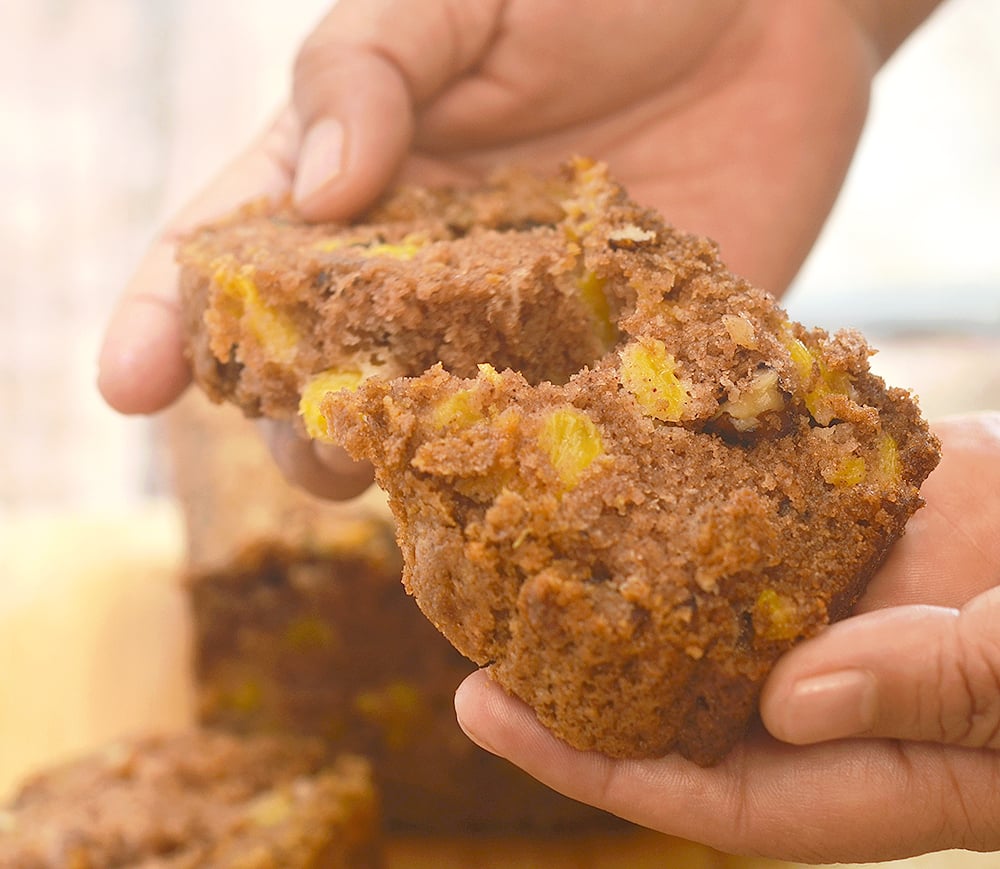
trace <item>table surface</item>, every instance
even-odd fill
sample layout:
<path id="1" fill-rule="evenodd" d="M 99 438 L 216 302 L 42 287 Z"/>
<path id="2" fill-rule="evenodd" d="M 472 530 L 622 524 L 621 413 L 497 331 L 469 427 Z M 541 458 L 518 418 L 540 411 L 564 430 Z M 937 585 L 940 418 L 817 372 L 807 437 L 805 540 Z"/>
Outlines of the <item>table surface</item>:
<path id="1" fill-rule="evenodd" d="M 0 688 L 0 801 L 10 796 L 24 775 L 131 734 L 175 731 L 192 724 L 194 707 L 188 656 L 189 619 L 179 582 L 183 545 L 180 517 L 171 502 L 154 502 L 128 514 L 35 513 L 0 524 L 0 570 L 0 660 L 5 662 Z M 558 838 L 505 837 L 393 838 L 387 842 L 388 869 L 464 869 L 469 866 L 493 869 L 608 869 L 683 866 L 687 869 L 788 869 L 798 864 L 721 854 L 709 848 L 644 831 L 629 834 L 582 835 Z M 998 856 L 950 852 L 886 864 L 913 869 L 983 869 L 998 866 Z"/>

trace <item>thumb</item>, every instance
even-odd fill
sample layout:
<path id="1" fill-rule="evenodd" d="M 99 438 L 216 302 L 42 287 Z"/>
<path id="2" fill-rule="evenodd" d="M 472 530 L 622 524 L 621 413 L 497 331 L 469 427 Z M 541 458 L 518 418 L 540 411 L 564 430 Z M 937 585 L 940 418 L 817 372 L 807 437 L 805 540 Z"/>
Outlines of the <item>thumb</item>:
<path id="1" fill-rule="evenodd" d="M 308 219 L 339 219 L 349 217 L 371 203 L 389 183 L 412 143 L 419 107 L 476 63 L 491 41 L 502 6 L 500 0 L 472 4 L 453 0 L 340 0 L 302 45 L 294 70 L 293 102 L 304 132 L 293 189 L 295 204 Z"/>
<path id="2" fill-rule="evenodd" d="M 769 731 L 780 740 L 800 744 L 853 736 L 885 737 L 938 742 L 977 748 L 1000 748 L 1000 586 L 975 597 L 960 609 L 925 606 L 904 606 L 868 613 L 834 625 L 818 637 L 798 647 L 779 661 L 766 684 L 761 701 L 761 715 Z"/>

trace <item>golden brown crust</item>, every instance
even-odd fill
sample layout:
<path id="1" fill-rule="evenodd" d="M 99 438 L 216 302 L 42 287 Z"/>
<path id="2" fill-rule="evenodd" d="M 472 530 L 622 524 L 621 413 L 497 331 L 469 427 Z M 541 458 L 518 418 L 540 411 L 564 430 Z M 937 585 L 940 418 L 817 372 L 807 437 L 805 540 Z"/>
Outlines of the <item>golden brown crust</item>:
<path id="1" fill-rule="evenodd" d="M 651 420 L 623 398 L 616 368 L 586 371 L 564 386 L 531 386 L 512 371 L 465 381 L 437 369 L 413 380 L 366 382 L 355 394 L 335 393 L 326 400 L 332 429 L 353 452 L 374 460 L 380 484 L 391 493 L 406 564 L 405 580 L 424 612 L 460 650 L 535 709 L 542 721 L 574 746 L 620 756 L 657 756 L 675 750 L 700 762 L 715 762 L 743 733 L 765 675 L 780 654 L 850 608 L 918 502 L 917 487 L 935 461 L 934 444 L 907 397 L 894 392 L 878 396 L 883 410 L 867 430 L 858 422 L 819 427 L 804 417 L 775 436 L 736 439 Z M 563 428 L 571 451 L 580 431 L 600 433 L 601 450 L 569 485 L 543 434 L 555 413 L 590 422 Z M 470 424 L 440 427 L 435 421 L 438 407 L 463 394 L 482 417 Z M 884 436 L 892 437 L 899 477 L 889 480 L 879 467 Z M 871 476 L 853 483 L 835 476 L 866 460 Z"/>
<path id="2" fill-rule="evenodd" d="M 470 374 L 485 357 L 540 378 L 565 379 L 602 349 L 586 305 L 576 290 L 576 276 L 567 270 L 567 250 L 558 223 L 566 185 L 515 172 L 500 174 L 488 188 L 462 192 L 401 191 L 356 223 L 348 225 L 307 225 L 286 210 L 250 205 L 225 222 L 196 231 L 178 249 L 189 356 L 197 382 L 214 398 L 234 401 L 250 415 L 295 417 L 300 393 L 313 376 L 330 369 L 416 374 L 440 360 L 456 372 Z M 551 342 L 553 325 L 559 324 L 565 340 Z"/>
<path id="3" fill-rule="evenodd" d="M 869 346 L 854 332 L 831 335 L 790 322 L 771 296 L 727 271 L 712 241 L 679 233 L 630 200 L 601 167 L 579 159 L 547 194 L 559 204 L 558 221 L 511 229 L 465 226 L 460 238 L 440 238 L 410 258 L 375 257 L 355 266 L 353 285 L 387 306 L 384 321 L 392 351 L 349 381 L 336 379 L 348 360 L 324 358 L 309 373 L 335 368 L 330 381 L 296 374 L 297 389 L 285 389 L 284 408 L 299 399 L 310 429 L 373 461 L 398 522 L 407 584 L 425 614 L 462 651 L 535 709 L 542 721 L 573 746 L 634 758 L 677 751 L 704 764 L 717 760 L 741 737 L 762 682 L 777 656 L 850 608 L 919 502 L 918 487 L 937 461 L 937 445 L 908 394 L 888 388 L 868 371 Z M 432 300 L 421 320 L 437 352 L 416 351 L 396 325 L 420 298 Z M 514 299 L 520 304 L 518 328 L 505 330 L 481 311 Z M 472 264 L 507 260 L 511 281 L 488 282 Z M 237 345 L 250 320 L 245 306 L 226 322 Z M 243 345 L 237 391 L 251 381 Z M 462 205 L 468 194 L 420 201 Z M 463 312 L 459 304 L 472 293 L 480 311 Z M 431 262 L 454 265 L 444 281 Z M 502 186 L 478 195 L 513 198 Z M 307 339 L 296 360 L 316 349 Z M 527 261 L 531 281 L 516 279 Z"/>

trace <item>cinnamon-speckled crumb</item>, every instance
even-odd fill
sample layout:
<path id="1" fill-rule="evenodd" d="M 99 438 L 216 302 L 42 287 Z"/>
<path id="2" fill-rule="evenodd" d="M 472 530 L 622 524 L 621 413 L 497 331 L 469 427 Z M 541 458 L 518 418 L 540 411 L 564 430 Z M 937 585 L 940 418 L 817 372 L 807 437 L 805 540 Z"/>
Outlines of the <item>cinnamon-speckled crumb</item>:
<path id="1" fill-rule="evenodd" d="M 297 408 L 312 421 L 311 430 L 372 461 L 396 515 L 407 586 L 428 618 L 462 651 L 535 709 L 541 721 L 573 746 L 633 758 L 677 751 L 703 764 L 719 760 L 743 734 L 764 679 L 779 654 L 848 611 L 919 503 L 918 487 L 937 462 L 937 447 L 909 394 L 888 387 L 868 370 L 869 347 L 856 332 L 829 334 L 791 323 L 771 296 L 726 270 L 712 241 L 677 232 L 654 213 L 633 203 L 600 165 L 576 159 L 560 181 L 542 182 L 511 174 L 477 192 L 404 193 L 356 227 L 281 229 L 273 217 L 244 217 L 198 236 L 182 253 L 189 306 L 208 326 L 192 325 L 192 355 L 203 386 L 252 410 L 286 416 Z M 203 266 L 220 258 L 255 282 L 234 304 Z M 303 391 L 315 377 L 357 370 L 348 389 Z M 313 234 L 329 234 L 323 266 L 310 253 Z M 282 354 L 289 321 L 300 335 L 291 363 Z M 483 220 L 473 202 L 497 205 Z M 206 366 L 206 346 L 222 352 Z"/>

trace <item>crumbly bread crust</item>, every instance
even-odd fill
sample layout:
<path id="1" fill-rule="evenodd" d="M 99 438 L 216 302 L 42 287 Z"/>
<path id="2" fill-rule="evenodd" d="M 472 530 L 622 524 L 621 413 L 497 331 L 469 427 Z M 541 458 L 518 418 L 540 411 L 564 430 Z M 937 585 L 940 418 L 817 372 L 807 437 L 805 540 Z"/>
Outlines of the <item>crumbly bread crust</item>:
<path id="1" fill-rule="evenodd" d="M 353 452 L 374 460 L 380 484 L 390 491 L 406 564 L 405 581 L 424 612 L 460 651 L 488 669 L 493 678 L 533 707 L 542 722 L 575 747 L 622 757 L 648 757 L 676 751 L 701 763 L 717 762 L 741 736 L 753 713 L 760 686 L 778 656 L 831 620 L 845 616 L 918 502 L 916 484 L 934 463 L 928 441 L 906 398 L 896 392 L 881 395 L 882 411 L 866 430 L 861 423 L 840 423 L 832 430 L 801 421 L 783 434 L 750 444 L 675 425 L 656 424 L 622 396 L 614 366 L 585 372 L 564 386 L 531 386 L 513 371 L 464 381 L 437 369 L 413 380 L 370 381 L 353 394 L 339 393 L 326 399 L 332 428 Z M 841 487 L 825 479 L 862 456 L 872 467 L 872 479 Z M 440 427 L 435 420 L 436 410 L 458 398 L 483 418 Z M 901 477 L 888 482 L 879 468 L 882 435 L 894 438 Z M 562 446 L 551 446 L 553 419 L 562 431 Z M 589 457 L 595 432 L 601 446 Z"/>
<path id="2" fill-rule="evenodd" d="M 537 377 L 563 380 L 601 352 L 600 338 L 591 326 L 592 313 L 578 291 L 573 274 L 552 269 L 556 263 L 569 261 L 564 238 L 556 227 L 568 184 L 513 171 L 499 174 L 490 187 L 463 192 L 404 189 L 368 214 L 364 223 L 307 225 L 285 208 L 252 203 L 223 222 L 203 228 L 181 244 L 178 255 L 190 358 L 197 382 L 216 400 L 232 400 L 250 415 L 295 418 L 300 394 L 314 376 L 329 370 L 417 374 L 440 360 L 456 373 L 475 374 L 476 364 L 486 358 Z M 563 333 L 560 341 L 551 341 L 551 329 L 557 323 Z"/>
<path id="3" fill-rule="evenodd" d="M 96 754 L 43 773 L 27 783 L 8 809 L 0 809 L 0 866 L 21 869 L 49 869 L 141 866 L 149 869 L 234 869 L 240 867 L 291 869 L 322 866 L 334 869 L 368 869 L 382 865 L 378 840 L 378 809 L 367 762 L 348 755 L 329 763 L 317 742 L 263 736 L 245 740 L 204 730 L 171 737 L 151 737 L 113 745 Z"/>
<path id="4" fill-rule="evenodd" d="M 718 761 L 744 733 L 764 678 L 780 653 L 848 611 L 920 502 L 918 488 L 938 459 L 938 447 L 909 394 L 888 387 L 868 370 L 869 347 L 857 333 L 828 334 L 792 323 L 771 296 L 727 271 L 712 241 L 678 232 L 632 201 L 600 166 L 576 160 L 563 181 L 531 187 L 558 206 L 555 220 L 463 226 L 460 234 L 419 245 L 415 255 L 376 254 L 370 241 L 355 261 L 341 263 L 353 292 L 377 300 L 383 311 L 365 319 L 376 338 L 362 347 L 367 359 L 309 356 L 345 334 L 301 328 L 286 381 L 250 388 L 260 319 L 246 303 L 230 311 L 223 334 L 230 366 L 201 381 L 249 409 L 284 414 L 297 402 L 307 429 L 371 460 L 396 516 L 407 585 L 425 614 L 460 650 L 533 707 L 542 721 L 571 745 L 624 757 L 658 756 L 673 750 L 704 764 Z M 316 263 L 307 256 L 295 275 L 258 269 L 263 245 L 236 259 L 272 314 L 314 293 Z M 442 223 L 433 214 L 477 198 L 522 203 L 508 179 L 477 193 L 402 194 L 400 202 L 436 203 L 420 214 L 407 205 L 392 245 Z M 399 325 L 410 309 L 423 333 L 416 353 Z M 284 251 L 303 251 L 302 234 L 335 230 L 289 228 Z M 505 331 L 486 312 L 516 309 L 518 325 Z M 220 308 L 209 300 L 204 322 L 210 332 Z M 462 311 L 469 293 L 478 293 L 476 310 Z M 189 256 L 187 287 L 206 285 L 193 274 Z M 208 293 L 188 294 L 204 308 Z"/>

